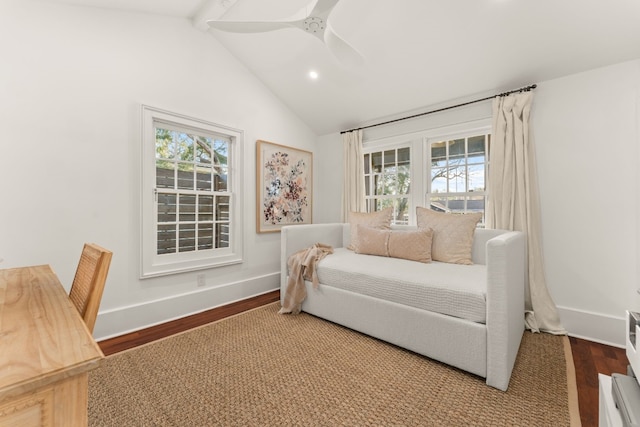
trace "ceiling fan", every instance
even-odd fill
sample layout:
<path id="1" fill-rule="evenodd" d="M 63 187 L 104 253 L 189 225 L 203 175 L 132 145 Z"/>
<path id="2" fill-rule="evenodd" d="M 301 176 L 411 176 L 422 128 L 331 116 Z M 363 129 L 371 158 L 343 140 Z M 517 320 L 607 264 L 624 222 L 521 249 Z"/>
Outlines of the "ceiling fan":
<path id="1" fill-rule="evenodd" d="M 265 32 L 288 28 L 297 28 L 316 37 L 324 43 L 335 57 L 343 64 L 352 67 L 363 65 L 364 58 L 356 49 L 335 33 L 328 20 L 333 9 L 340 0 L 317 0 L 311 12 L 306 13 L 307 8 L 303 9 L 290 20 L 284 21 L 245 22 L 237 21 L 208 20 L 207 24 L 212 28 L 228 32 L 243 33 L 256 33 Z"/>

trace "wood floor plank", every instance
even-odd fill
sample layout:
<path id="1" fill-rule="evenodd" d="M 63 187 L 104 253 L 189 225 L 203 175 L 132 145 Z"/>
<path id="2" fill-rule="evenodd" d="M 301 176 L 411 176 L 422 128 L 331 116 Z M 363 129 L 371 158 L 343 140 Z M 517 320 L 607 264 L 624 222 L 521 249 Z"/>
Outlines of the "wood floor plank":
<path id="1" fill-rule="evenodd" d="M 628 362 L 624 349 L 605 345 L 573 337 L 569 337 L 570 341 L 576 373 L 576 381 L 582 427 L 596 427 L 598 423 L 598 373 L 609 375 L 614 372 L 626 373 Z M 102 341 L 98 343 L 105 355 L 109 355 L 144 344 L 227 317 L 279 300 L 279 291 L 274 291 L 269 293 L 210 310 L 170 322 Z"/>

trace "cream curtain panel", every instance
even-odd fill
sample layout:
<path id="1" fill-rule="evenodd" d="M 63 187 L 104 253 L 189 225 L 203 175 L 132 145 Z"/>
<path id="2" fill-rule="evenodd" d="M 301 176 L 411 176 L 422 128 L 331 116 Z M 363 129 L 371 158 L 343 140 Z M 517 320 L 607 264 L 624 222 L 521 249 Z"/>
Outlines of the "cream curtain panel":
<path id="1" fill-rule="evenodd" d="M 362 147 L 362 130 L 356 130 L 343 134 L 343 157 L 344 161 L 343 168 L 344 175 L 343 186 L 342 211 L 342 222 L 348 222 L 349 218 L 349 212 L 353 211 L 358 212 L 366 212 L 364 173 L 364 165 Z"/>
<path id="2" fill-rule="evenodd" d="M 525 232 L 527 237 L 528 269 L 527 287 L 525 291 L 525 325 L 534 332 L 544 331 L 554 334 L 566 334 L 560 322 L 556 307 L 548 291 L 545 278 L 542 251 L 539 198 L 534 149 L 529 122 L 533 93 L 529 91 L 496 98 L 493 101 L 493 116 L 488 185 L 489 198 L 486 211 L 486 221 L 488 228 L 515 230 Z"/>

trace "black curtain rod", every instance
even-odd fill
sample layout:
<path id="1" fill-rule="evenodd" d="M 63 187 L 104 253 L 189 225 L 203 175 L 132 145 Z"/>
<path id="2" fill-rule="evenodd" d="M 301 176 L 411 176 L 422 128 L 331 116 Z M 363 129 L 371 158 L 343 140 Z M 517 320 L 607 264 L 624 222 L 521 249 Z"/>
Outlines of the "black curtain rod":
<path id="1" fill-rule="evenodd" d="M 496 97 L 502 97 L 513 93 L 526 92 L 530 91 L 536 88 L 537 84 L 532 84 L 532 85 L 509 91 L 495 95 L 471 101 L 430 111 L 417 114 L 388 121 L 370 125 L 339 132 L 342 134 L 354 131 L 366 129 L 389 124 L 414 118 L 426 115 L 444 111 L 492 99 Z"/>

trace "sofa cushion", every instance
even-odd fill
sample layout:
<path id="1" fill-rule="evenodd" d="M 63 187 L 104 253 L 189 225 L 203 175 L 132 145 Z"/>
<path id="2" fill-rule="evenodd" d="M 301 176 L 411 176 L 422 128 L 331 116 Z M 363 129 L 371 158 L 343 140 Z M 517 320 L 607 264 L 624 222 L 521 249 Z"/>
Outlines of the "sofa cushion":
<path id="1" fill-rule="evenodd" d="M 381 230 L 358 224 L 358 242 L 354 249 L 356 253 L 361 254 L 394 257 L 426 263 L 431 262 L 431 250 L 433 230 L 429 229 L 420 229 L 412 231 L 406 230 Z"/>
<path id="2" fill-rule="evenodd" d="M 473 264 L 471 253 L 475 229 L 477 224 L 482 219 L 482 213 L 455 214 L 438 212 L 427 208 L 417 207 L 416 210 L 418 228 L 429 228 L 433 229 L 432 247 L 432 259 L 436 261 L 459 264 Z"/>
<path id="3" fill-rule="evenodd" d="M 349 216 L 350 230 L 351 235 L 350 238 L 350 244 L 347 249 L 354 250 L 358 243 L 358 225 L 363 225 L 378 229 L 390 229 L 391 217 L 394 209 L 390 207 L 382 210 L 370 213 L 350 212 Z"/>
<path id="4" fill-rule="evenodd" d="M 358 254 L 345 248 L 335 248 L 334 254 L 328 256 L 318 263 L 317 272 L 320 283 L 318 292 L 322 292 L 322 286 L 331 286 L 412 307 L 461 318 L 480 323 L 486 323 L 486 266 L 481 264 L 469 265 L 461 265 L 439 262 L 423 263 L 396 258 L 374 256 Z"/>

